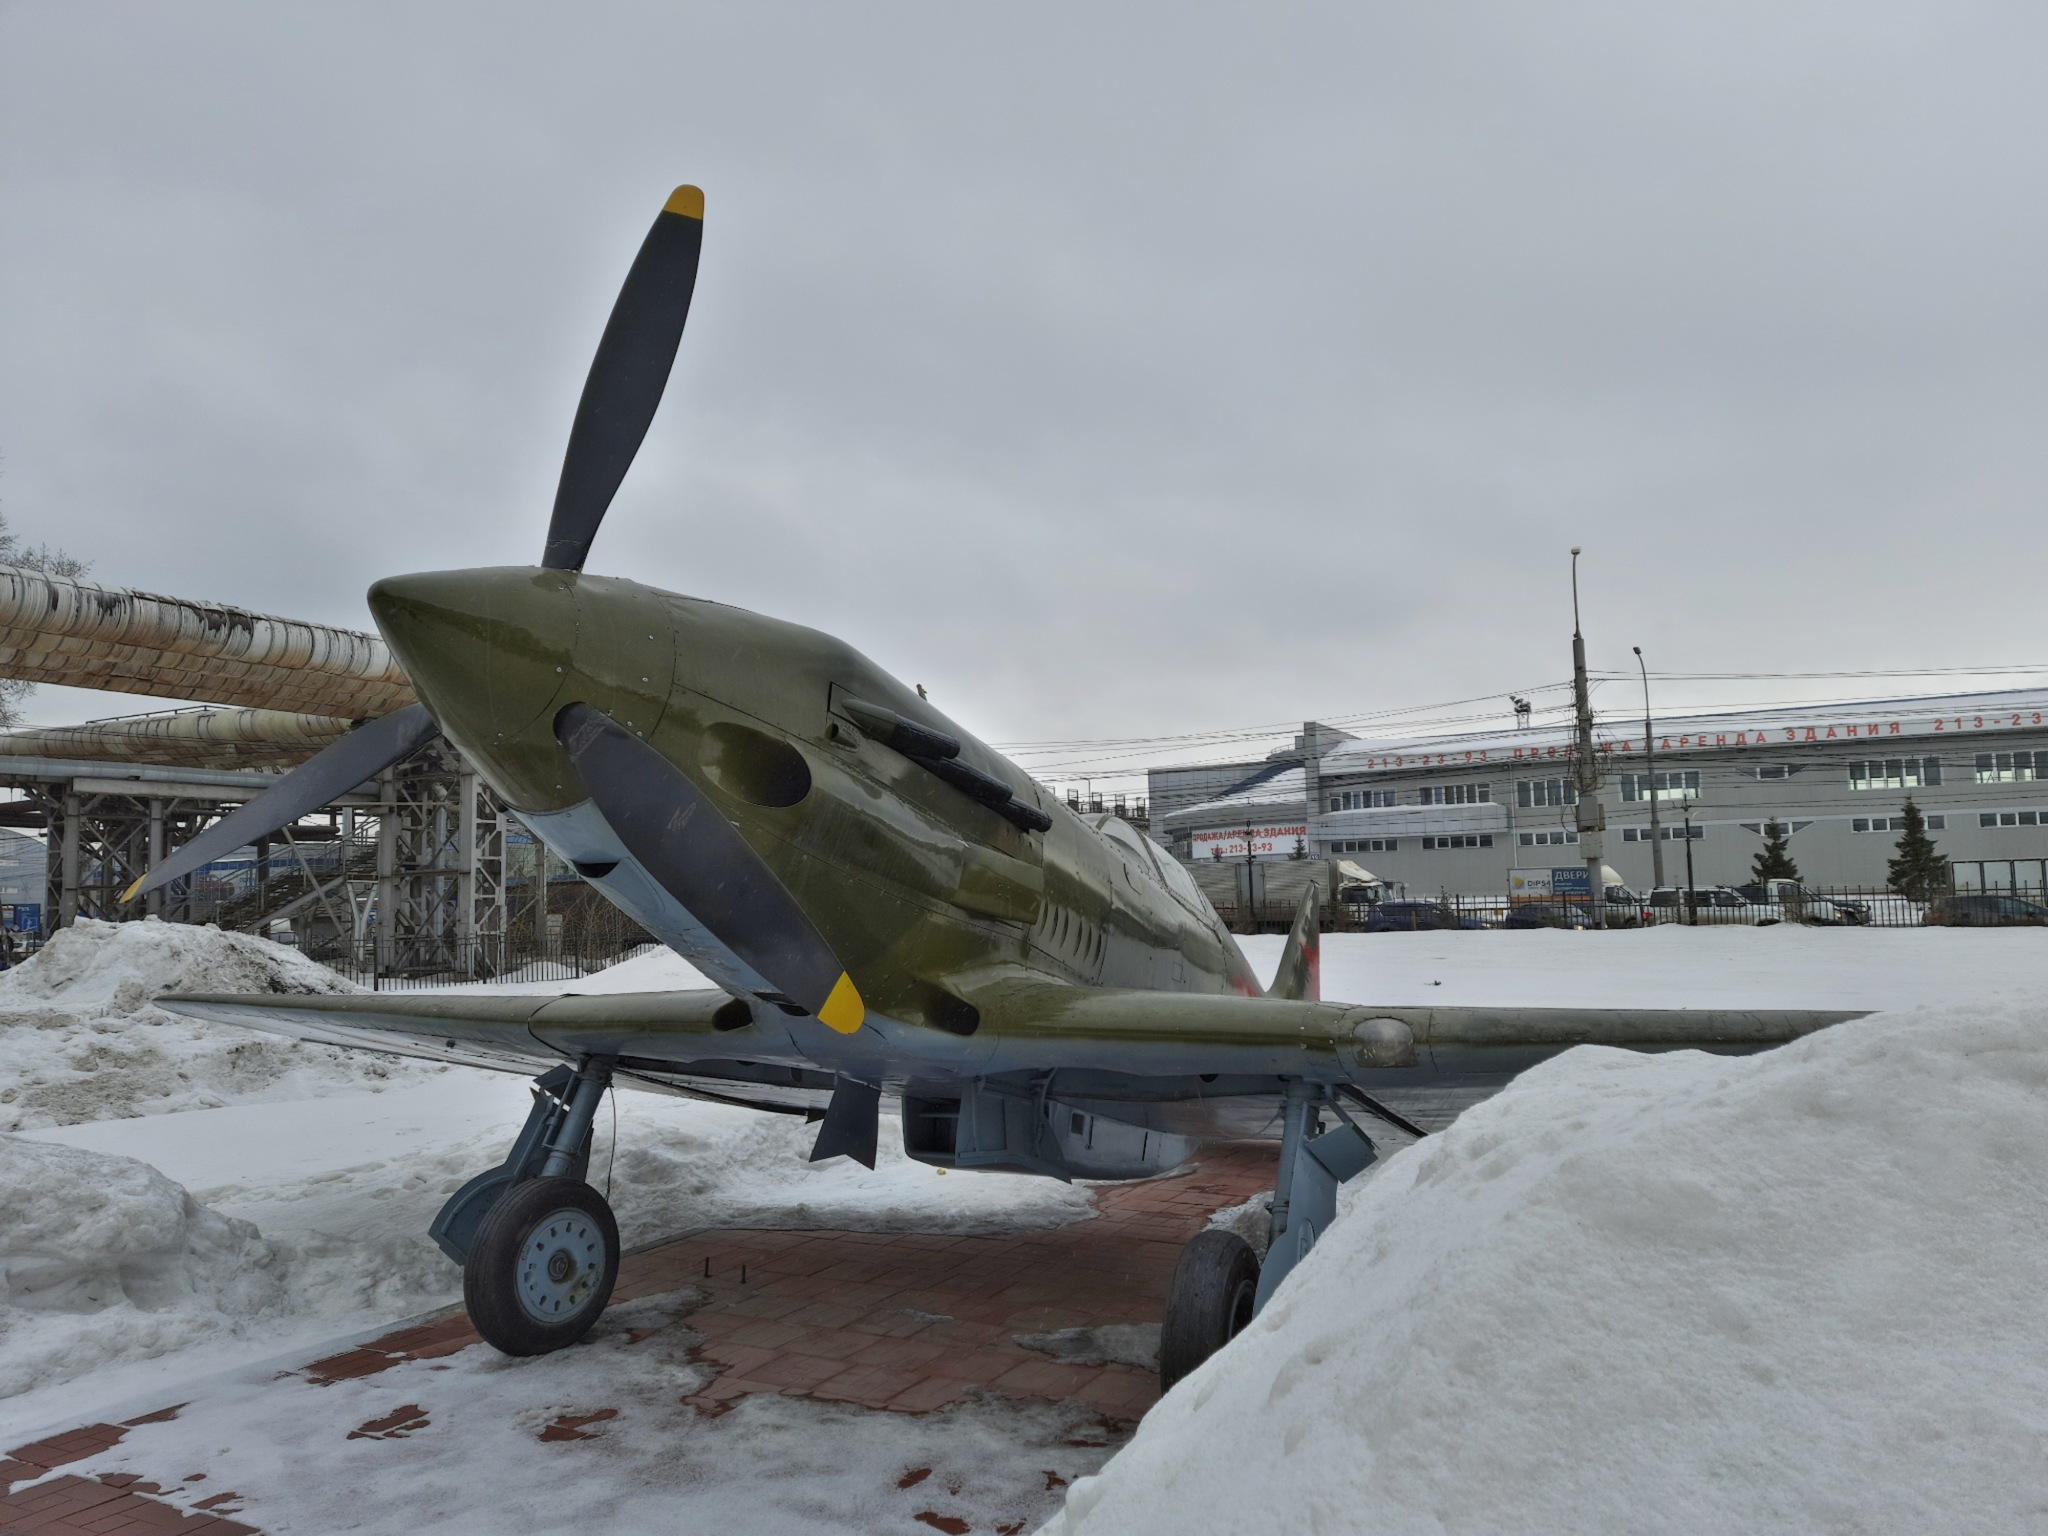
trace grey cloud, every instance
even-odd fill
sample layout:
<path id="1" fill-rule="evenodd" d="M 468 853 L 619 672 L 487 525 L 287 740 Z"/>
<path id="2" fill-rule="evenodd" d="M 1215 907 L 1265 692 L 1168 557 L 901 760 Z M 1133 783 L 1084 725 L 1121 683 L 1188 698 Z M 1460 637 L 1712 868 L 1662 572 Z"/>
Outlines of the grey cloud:
<path id="1" fill-rule="evenodd" d="M 642 227 L 674 180 L 704 184 L 711 214 L 700 297 L 667 402 L 592 563 L 840 631 L 997 740 L 1169 732 L 1497 692 L 1564 674 L 1564 547 L 1582 542 L 1595 663 L 1621 665 L 1636 642 L 1670 670 L 1785 670 L 2048 661 L 2021 614 L 2048 544 L 2045 13 L 2027 6 L 409 6 L 43 5 L 0 11 L 0 422 L 4 507 L 19 529 L 92 555 L 101 578 L 356 623 L 365 585 L 386 570 L 533 559 L 588 354 Z"/>

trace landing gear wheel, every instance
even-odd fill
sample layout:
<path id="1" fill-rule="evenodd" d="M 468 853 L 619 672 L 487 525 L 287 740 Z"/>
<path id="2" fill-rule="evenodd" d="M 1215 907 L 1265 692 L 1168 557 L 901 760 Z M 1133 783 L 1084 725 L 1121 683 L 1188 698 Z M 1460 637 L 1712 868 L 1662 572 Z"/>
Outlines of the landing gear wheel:
<path id="1" fill-rule="evenodd" d="M 1183 1251 L 1173 1276 L 1162 1331 L 1159 1361 L 1162 1393 L 1169 1390 L 1243 1329 L 1252 1318 L 1260 1265 L 1250 1246 L 1243 1239 L 1225 1231 L 1211 1230 L 1199 1234 Z"/>
<path id="2" fill-rule="evenodd" d="M 620 1243 L 615 1219 L 604 1197 L 589 1185 L 573 1178 L 536 1178 L 516 1184 L 497 1201 L 480 1226 L 464 1270 L 464 1302 L 472 1323 L 485 1340 L 507 1355 L 530 1356 L 557 1350 L 578 1340 L 602 1312 L 616 1282 Z"/>

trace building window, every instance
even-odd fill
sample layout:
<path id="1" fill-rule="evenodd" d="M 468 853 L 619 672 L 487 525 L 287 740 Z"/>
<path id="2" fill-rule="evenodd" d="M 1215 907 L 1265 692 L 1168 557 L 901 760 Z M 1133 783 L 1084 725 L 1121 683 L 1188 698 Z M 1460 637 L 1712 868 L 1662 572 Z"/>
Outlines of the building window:
<path id="1" fill-rule="evenodd" d="M 1903 814 L 1889 817 L 1856 817 L 1851 820 L 1852 833 L 1882 833 L 1904 830 L 1906 824 Z M 1931 814 L 1924 817 L 1925 829 L 1929 831 L 1945 831 L 1946 819 L 1944 814 Z"/>
<path id="2" fill-rule="evenodd" d="M 1784 780 L 1804 770 L 1807 765 L 1778 763 L 1742 767 L 1739 771 L 1748 776 L 1758 780 Z"/>
<path id="3" fill-rule="evenodd" d="M 1938 758 L 1888 758 L 1851 762 L 1849 770 L 1849 787 L 1854 790 L 1893 789 L 1938 786 L 1942 784 L 1941 763 Z"/>
<path id="4" fill-rule="evenodd" d="M 1775 818 L 1776 823 L 1788 836 L 1800 832 L 1813 825 L 1812 819 L 1796 820 L 1785 818 Z M 1767 836 L 1767 830 L 1772 824 L 1771 820 L 1756 822 L 1746 822 L 1740 823 L 1743 829 L 1760 836 Z"/>
<path id="5" fill-rule="evenodd" d="M 1559 829 L 1534 832 L 1520 832 L 1519 843 L 1522 847 L 1574 845 L 1579 842 L 1579 834 L 1575 831 Z"/>
<path id="6" fill-rule="evenodd" d="M 2039 753 L 2023 751 L 2008 753 L 1994 753 L 1977 754 L 1975 761 L 1975 783 L 1987 783 L 2031 782 L 2037 779 L 2037 769 L 2048 769 L 2048 752 Z"/>
<path id="7" fill-rule="evenodd" d="M 2030 810 L 1988 812 L 1980 813 L 1979 827 L 2001 827 L 2048 825 L 2048 812 Z"/>
<path id="8" fill-rule="evenodd" d="M 1399 850 L 1399 839 L 1374 838 L 1372 839 L 1355 839 L 1335 841 L 1328 845 L 1332 853 L 1368 852 L 1394 852 Z"/>
<path id="9" fill-rule="evenodd" d="M 1694 769 L 1655 774 L 1655 796 L 1660 801 L 1698 799 L 1700 772 Z M 1625 773 L 1620 776 L 1620 791 L 1623 802 L 1646 801 L 1651 798 L 1651 774 Z"/>
<path id="10" fill-rule="evenodd" d="M 1393 807 L 1396 803 L 1396 793 L 1390 790 L 1359 790 L 1336 793 L 1329 796 L 1329 810 L 1333 812 Z"/>
<path id="11" fill-rule="evenodd" d="M 1533 808 L 1576 805 L 1578 797 L 1577 787 L 1571 779 L 1554 778 L 1517 781 L 1517 805 L 1522 808 Z"/>
<path id="12" fill-rule="evenodd" d="M 1462 834 L 1445 836 L 1424 836 L 1421 840 L 1424 850 L 1443 850 L 1469 848 L 1491 848 L 1493 844 L 1492 834 Z"/>
<path id="13" fill-rule="evenodd" d="M 1697 824 L 1687 827 L 1682 824 L 1678 826 L 1664 826 L 1657 829 L 1661 840 L 1701 840 L 1704 836 L 1705 824 Z M 1622 841 L 1626 843 L 1641 842 L 1645 843 L 1653 841 L 1652 830 L 1646 827 L 1640 828 L 1628 827 L 1622 829 Z"/>
<path id="14" fill-rule="evenodd" d="M 1490 785 L 1486 783 L 1456 784 L 1424 786 L 1419 790 L 1418 804 L 1426 805 L 1456 805 L 1490 803 Z"/>

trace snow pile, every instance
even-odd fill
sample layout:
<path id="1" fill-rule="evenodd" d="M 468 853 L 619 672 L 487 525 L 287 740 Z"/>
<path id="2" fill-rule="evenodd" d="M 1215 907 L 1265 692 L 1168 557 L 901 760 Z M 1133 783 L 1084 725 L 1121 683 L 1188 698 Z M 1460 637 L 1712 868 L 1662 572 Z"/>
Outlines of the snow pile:
<path id="1" fill-rule="evenodd" d="M 457 1070 L 367 1099 L 357 1094 L 88 1124 L 0 1137 L 0 1169 L 25 1191 L 51 1186 L 32 1223 L 0 1205 L 0 1219 L 37 1234 L 17 1250 L 0 1235 L 0 1264 L 33 1276 L 38 1293 L 78 1275 L 106 1296 L 106 1276 L 144 1276 L 128 1301 L 81 1320 L 17 1300 L 0 1337 L 0 1399 L 33 1388 L 49 1407 L 10 1416 L 48 1423 L 92 1399 L 62 1384 L 110 1362 L 158 1361 L 149 1371 L 190 1370 L 165 1357 L 197 1343 L 210 1369 L 407 1317 L 460 1299 L 461 1274 L 425 1234 L 446 1198 L 509 1148 L 531 1100 L 520 1078 Z M 815 1127 L 795 1118 L 629 1091 L 599 1118 L 591 1177 L 609 1192 L 627 1245 L 710 1226 L 826 1227 L 987 1233 L 1053 1226 L 1095 1214 L 1088 1190 L 1015 1174 L 946 1174 L 903 1157 L 893 1122 L 885 1122 L 876 1170 L 842 1159 L 806 1162 Z M 35 1168 L 30 1152 L 88 1159 L 92 1187 L 149 1189 L 163 1212 L 189 1205 L 212 1253 L 233 1251 L 216 1224 L 228 1219 L 265 1288 L 235 1298 L 224 1285 L 193 1284 L 193 1297 L 216 1295 L 219 1304 L 183 1303 L 175 1318 L 148 1311 L 162 1294 L 118 1241 L 121 1226 L 78 1190 L 83 1174 Z M 139 1232 L 165 1223 L 130 1217 Z"/>
<path id="2" fill-rule="evenodd" d="M 150 1000 L 163 992 L 340 993 L 360 989 L 294 950 L 249 935 L 155 921 L 116 924 L 84 919 L 56 934 L 31 960 L 0 975 L 0 1131 L 214 1107 L 255 1098 L 300 1098 L 395 1080 L 416 1081 L 438 1070 L 430 1065 L 404 1063 L 181 1018 L 154 1007 Z"/>
<path id="3" fill-rule="evenodd" d="M 1372 1531 L 1380 1532 L 1904 1531 L 2036 1529 L 2047 1509 L 2035 1471 L 2048 1436 L 2048 1358 L 2038 1344 L 2048 1280 L 2041 1188 L 2048 1161 L 2048 1007 L 2036 1002 L 1895 1015 L 1844 1025 L 1759 1057 L 1648 1056 L 1584 1047 L 1535 1070 L 1434 1138 L 1385 1160 L 1252 1328 L 1167 1396 L 1101 1476 L 1077 1484 L 1050 1532 Z"/>
<path id="4" fill-rule="evenodd" d="M 278 1308 L 282 1297 L 280 1254 L 252 1226 L 199 1205 L 184 1189 L 141 1161 L 3 1136 L 0 1144 L 0 1399 L 52 1380 L 74 1377 L 115 1360 L 154 1357 L 239 1330 L 246 1321 Z"/>
<path id="5" fill-rule="evenodd" d="M 623 1124 L 615 1166 L 610 1171 L 624 1242 L 704 1227 L 764 1227 L 971 1234 L 1043 1229 L 1093 1217 L 1094 1198 L 1086 1187 L 1022 1174 L 976 1171 L 948 1173 L 914 1161 L 903 1152 L 899 1117 L 883 1114 L 879 1127 L 877 1165 L 872 1171 L 843 1156 L 816 1165 L 807 1161 L 818 1129 L 798 1118 L 701 1103 L 649 1115 L 635 1106 L 635 1116 L 651 1133 L 629 1137 Z M 593 1157 L 592 1179 L 602 1183 L 608 1160 L 601 1144 Z"/>

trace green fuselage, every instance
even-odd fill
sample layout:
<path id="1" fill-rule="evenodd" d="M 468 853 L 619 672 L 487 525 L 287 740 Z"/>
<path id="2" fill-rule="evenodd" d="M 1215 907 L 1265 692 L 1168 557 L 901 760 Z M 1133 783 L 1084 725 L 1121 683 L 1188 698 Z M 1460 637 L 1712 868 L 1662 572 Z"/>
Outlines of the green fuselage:
<path id="1" fill-rule="evenodd" d="M 1119 820 L 1078 815 L 845 643 L 807 628 L 625 580 L 534 568 L 503 568 L 389 578 L 370 592 L 376 620 L 435 718 L 498 793 L 542 834 L 589 797 L 552 726 L 569 703 L 590 703 L 643 738 L 708 794 L 796 897 L 841 959 L 870 1006 L 901 1022 L 942 1024 L 952 999 L 973 1000 L 1022 977 L 1110 988 L 1257 995 L 1261 989 L 1235 943 L 1185 873 Z M 883 709 L 961 742 L 960 761 L 1000 780 L 1051 819 L 1044 832 L 1024 829 L 870 736 L 847 701 Z"/>

